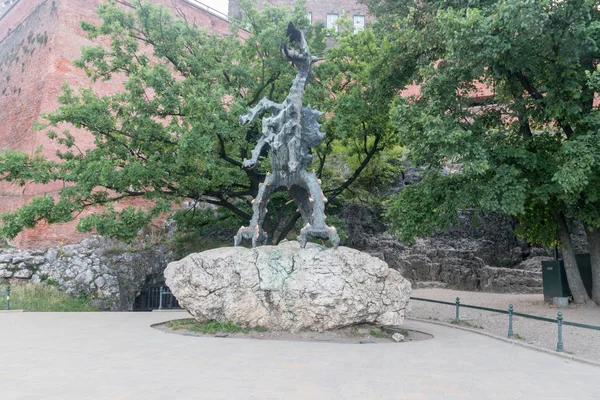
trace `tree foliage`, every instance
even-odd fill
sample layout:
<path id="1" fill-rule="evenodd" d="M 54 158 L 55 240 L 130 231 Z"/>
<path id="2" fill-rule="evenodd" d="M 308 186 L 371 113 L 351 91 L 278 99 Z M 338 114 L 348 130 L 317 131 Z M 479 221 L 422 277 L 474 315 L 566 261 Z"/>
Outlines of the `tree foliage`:
<path id="1" fill-rule="evenodd" d="M 416 82 L 420 87 L 420 94 L 409 97 L 397 97 L 392 116 L 402 140 L 414 162 L 427 168 L 423 181 L 405 190 L 389 202 L 389 215 L 401 237 L 408 239 L 426 234 L 438 227 L 455 223 L 456 210 L 470 208 L 484 212 L 499 212 L 516 216 L 521 220 L 520 233 L 532 242 L 549 245 L 557 240 L 556 231 L 561 229 L 566 216 L 576 216 L 592 227 L 599 227 L 600 111 L 594 101 L 598 87 L 598 61 L 600 57 L 600 13 L 595 0 L 520 0 L 374 1 L 369 2 L 380 19 L 380 33 L 389 43 L 388 64 L 393 64 L 388 81 L 397 83 Z"/>
<path id="2" fill-rule="evenodd" d="M 256 170 L 243 169 L 242 163 L 260 136 L 260 122 L 242 128 L 237 119 L 264 96 L 278 102 L 286 97 L 296 71 L 280 54 L 288 21 L 307 29 L 310 48 L 323 58 L 314 66 L 314 78 L 305 95 L 305 101 L 327 114 L 323 127 L 327 134 L 327 140 L 315 150 L 314 167 L 324 179 L 324 191 L 331 201 L 342 195 L 351 196 L 346 190 L 361 179 L 368 180 L 387 168 L 385 148 L 394 149 L 395 138 L 389 120 L 390 90 L 380 90 L 370 82 L 374 72 L 370 62 L 377 54 L 378 45 L 372 32 L 366 31 L 354 36 L 348 30 L 334 37 L 341 45 L 325 53 L 326 32 L 322 25 L 309 25 L 302 1 L 292 10 L 267 6 L 260 13 L 243 1 L 243 20 L 231 25 L 231 34 L 223 35 L 207 32 L 188 21 L 182 14 L 174 17 L 164 7 L 138 2 L 134 11 L 127 11 L 113 2 L 98 7 L 101 25 L 81 24 L 92 40 L 102 40 L 102 44 L 84 48 L 76 66 L 83 68 L 92 81 L 123 81 L 122 90 L 109 94 L 100 94 L 91 87 L 64 87 L 59 99 L 60 107 L 44 116 L 48 135 L 62 146 L 55 159 L 48 159 L 39 152 L 32 156 L 6 148 L 0 155 L 0 178 L 17 184 L 63 182 L 64 187 L 57 196 L 36 197 L 20 209 L 2 215 L 1 235 L 11 237 L 43 220 L 50 223 L 70 221 L 92 206 L 97 211 L 79 219 L 79 229 L 126 240 L 159 215 L 173 211 L 173 206 L 184 201 L 215 206 L 218 212 L 195 207 L 178 208 L 175 219 L 183 227 L 214 226 L 218 223 L 238 225 L 250 219 L 250 202 L 269 167 L 266 161 Z M 282 239 L 294 225 L 299 216 L 284 194 L 273 199 L 265 227 L 271 239 Z M 82 130 L 94 137 L 94 148 L 82 149 L 77 144 Z M 127 201 L 134 198 L 145 199 L 145 207 L 127 206 Z"/>

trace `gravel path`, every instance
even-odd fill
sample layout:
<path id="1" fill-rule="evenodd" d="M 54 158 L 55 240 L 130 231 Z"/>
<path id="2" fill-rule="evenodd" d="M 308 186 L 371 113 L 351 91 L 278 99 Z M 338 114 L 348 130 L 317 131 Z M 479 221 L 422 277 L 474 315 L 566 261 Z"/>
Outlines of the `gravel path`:
<path id="1" fill-rule="evenodd" d="M 501 309 L 508 309 L 509 304 L 513 304 L 515 312 L 523 313 L 551 318 L 556 318 L 558 310 L 562 312 L 565 321 L 576 322 L 592 325 L 600 326 L 600 307 L 578 306 L 573 305 L 563 308 L 558 308 L 551 304 L 544 303 L 542 294 L 523 295 L 471 292 L 443 289 L 414 289 L 411 296 L 453 302 L 459 297 L 462 304 L 466 304 Z M 513 321 L 513 331 L 516 338 L 530 344 L 548 349 L 555 350 L 557 342 L 557 325 L 552 323 L 514 316 Z M 563 340 L 565 352 L 579 357 L 595 361 L 600 361 L 600 331 L 567 326 L 563 326 Z M 478 329 L 500 336 L 507 336 L 508 328 L 508 315 L 465 308 L 460 308 L 460 314 L 461 320 L 465 326 Z M 455 306 L 438 304 L 414 300 L 410 304 L 411 309 L 408 316 L 416 318 L 433 320 L 447 323 L 454 321 L 455 311 Z"/>

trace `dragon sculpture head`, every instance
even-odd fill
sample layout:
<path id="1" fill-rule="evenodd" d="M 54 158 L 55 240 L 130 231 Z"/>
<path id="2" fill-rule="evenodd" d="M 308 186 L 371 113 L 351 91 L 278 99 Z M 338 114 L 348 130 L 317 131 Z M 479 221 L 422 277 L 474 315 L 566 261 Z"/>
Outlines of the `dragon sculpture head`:
<path id="1" fill-rule="evenodd" d="M 281 47 L 282 54 L 297 67 L 300 72 L 310 73 L 311 64 L 317 60 L 317 58 L 312 56 L 305 37 L 305 29 L 299 29 L 291 22 L 290 22 L 287 29 L 287 36 L 290 41 L 291 47 L 284 43 Z"/>

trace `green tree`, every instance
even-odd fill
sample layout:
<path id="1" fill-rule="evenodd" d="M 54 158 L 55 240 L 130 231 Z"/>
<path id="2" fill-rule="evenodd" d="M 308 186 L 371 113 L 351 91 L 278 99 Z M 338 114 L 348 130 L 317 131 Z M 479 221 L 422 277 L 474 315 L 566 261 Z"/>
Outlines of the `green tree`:
<path id="1" fill-rule="evenodd" d="M 388 214 L 394 222 L 394 228 L 406 240 L 456 222 L 456 210 L 470 208 L 483 212 L 501 212 L 518 217 L 521 222 L 519 232 L 530 241 L 549 245 L 559 240 L 570 286 L 576 304 L 589 301 L 578 270 L 566 217 L 578 217 L 586 226 L 594 268 L 594 300 L 600 304 L 600 220 L 599 216 L 600 114 L 594 100 L 598 87 L 600 48 L 600 15 L 596 0 L 480 0 L 382 1 L 367 1 L 379 19 L 379 35 L 388 43 L 387 64 L 391 66 L 386 81 L 400 89 L 407 83 L 416 82 L 420 87 L 420 95 L 397 98 L 392 117 L 399 130 L 401 141 L 415 162 L 427 167 L 423 181 L 406 189 L 390 201 Z"/>
<path id="2" fill-rule="evenodd" d="M 269 166 L 266 161 L 256 170 L 243 169 L 242 163 L 260 136 L 261 121 L 242 128 L 237 119 L 264 96 L 279 102 L 286 97 L 296 71 L 280 54 L 289 20 L 308 29 L 308 37 L 313 53 L 324 57 L 314 68 L 314 79 L 305 96 L 305 101 L 328 115 L 322 125 L 327 134 L 326 142 L 315 150 L 314 167 L 325 177 L 336 176 L 323 188 L 331 204 L 360 178 L 377 171 L 376 165 L 383 149 L 395 140 L 389 121 L 390 89 L 387 98 L 370 83 L 371 71 L 369 61 L 377 45 L 371 31 L 355 36 L 346 31 L 335 37 L 342 44 L 325 57 L 325 29 L 320 25 L 309 25 L 303 3 L 299 2 L 293 10 L 266 6 L 262 13 L 243 2 L 243 20 L 232 24 L 231 34 L 223 36 L 203 31 L 181 16 L 174 18 L 162 7 L 137 1 L 135 11 L 127 11 L 113 2 L 99 7 L 100 25 L 81 24 L 92 39 L 103 39 L 111 45 L 86 47 L 76 65 L 84 69 L 93 81 L 126 78 L 122 91 L 101 96 L 91 88 L 64 88 L 58 109 L 45 116 L 49 135 L 64 147 L 55 160 L 49 160 L 38 152 L 33 157 L 7 148 L 0 155 L 0 179 L 21 184 L 59 181 L 65 184 L 56 199 L 48 195 L 34 198 L 19 210 L 2 215 L 1 235 L 11 237 L 41 221 L 50 223 L 70 221 L 88 207 L 101 207 L 103 211 L 81 218 L 77 229 L 128 240 L 142 227 L 161 214 L 170 212 L 174 204 L 183 201 L 212 204 L 218 208 L 218 213 L 193 207 L 176 212 L 175 219 L 182 226 L 192 227 L 247 223 L 251 216 L 250 199 L 255 196 Z M 300 216 L 284 193 L 273 199 L 264 227 L 273 243 L 285 238 Z M 94 148 L 81 151 L 74 135 L 68 131 L 59 131 L 65 124 L 86 131 L 94 137 Z M 145 198 L 151 206 L 137 208 L 129 206 L 118 212 L 114 204 L 134 198 Z M 340 163 L 351 168 L 347 173 L 334 172 Z M 332 157 L 333 148 L 339 153 Z"/>

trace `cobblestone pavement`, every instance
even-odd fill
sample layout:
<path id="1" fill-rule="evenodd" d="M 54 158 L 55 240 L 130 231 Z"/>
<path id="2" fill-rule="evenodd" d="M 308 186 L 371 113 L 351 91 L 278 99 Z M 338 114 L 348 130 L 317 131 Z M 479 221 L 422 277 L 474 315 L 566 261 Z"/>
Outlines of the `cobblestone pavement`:
<path id="1" fill-rule="evenodd" d="M 594 306 L 577 306 L 572 304 L 564 308 L 558 308 L 554 305 L 544 303 L 542 294 L 503 294 L 461 291 L 445 289 L 415 289 L 410 296 L 452 302 L 459 296 L 461 303 L 499 309 L 507 310 L 510 303 L 514 305 L 514 311 L 523 313 L 556 319 L 558 310 L 562 312 L 565 321 L 576 322 L 591 325 L 600 326 L 600 307 Z M 600 331 L 568 326 L 563 326 L 563 337 L 564 351 L 569 354 L 600 363 Z M 521 317 L 514 317 L 513 324 L 513 332 L 520 341 L 550 350 L 555 350 L 557 343 L 557 324 L 534 320 Z M 470 309 L 464 307 L 460 309 L 461 321 L 468 327 L 479 329 L 498 336 L 506 337 L 508 332 L 508 315 L 500 313 Z M 419 301 L 411 301 L 409 316 L 421 319 L 438 321 L 447 323 L 453 321 L 455 317 L 455 307 L 451 306 Z"/>
<path id="2" fill-rule="evenodd" d="M 407 322 L 407 328 L 433 333 L 435 338 L 427 341 L 383 344 L 341 344 L 317 342 L 294 342 L 185 336 L 166 333 L 150 328 L 153 323 L 186 317 L 186 313 L 0 313 L 0 396 L 1 400 L 106 399 L 302 399 L 411 399 L 597 399 L 600 392 L 600 368 L 580 363 L 456 329 L 412 321 Z"/>

